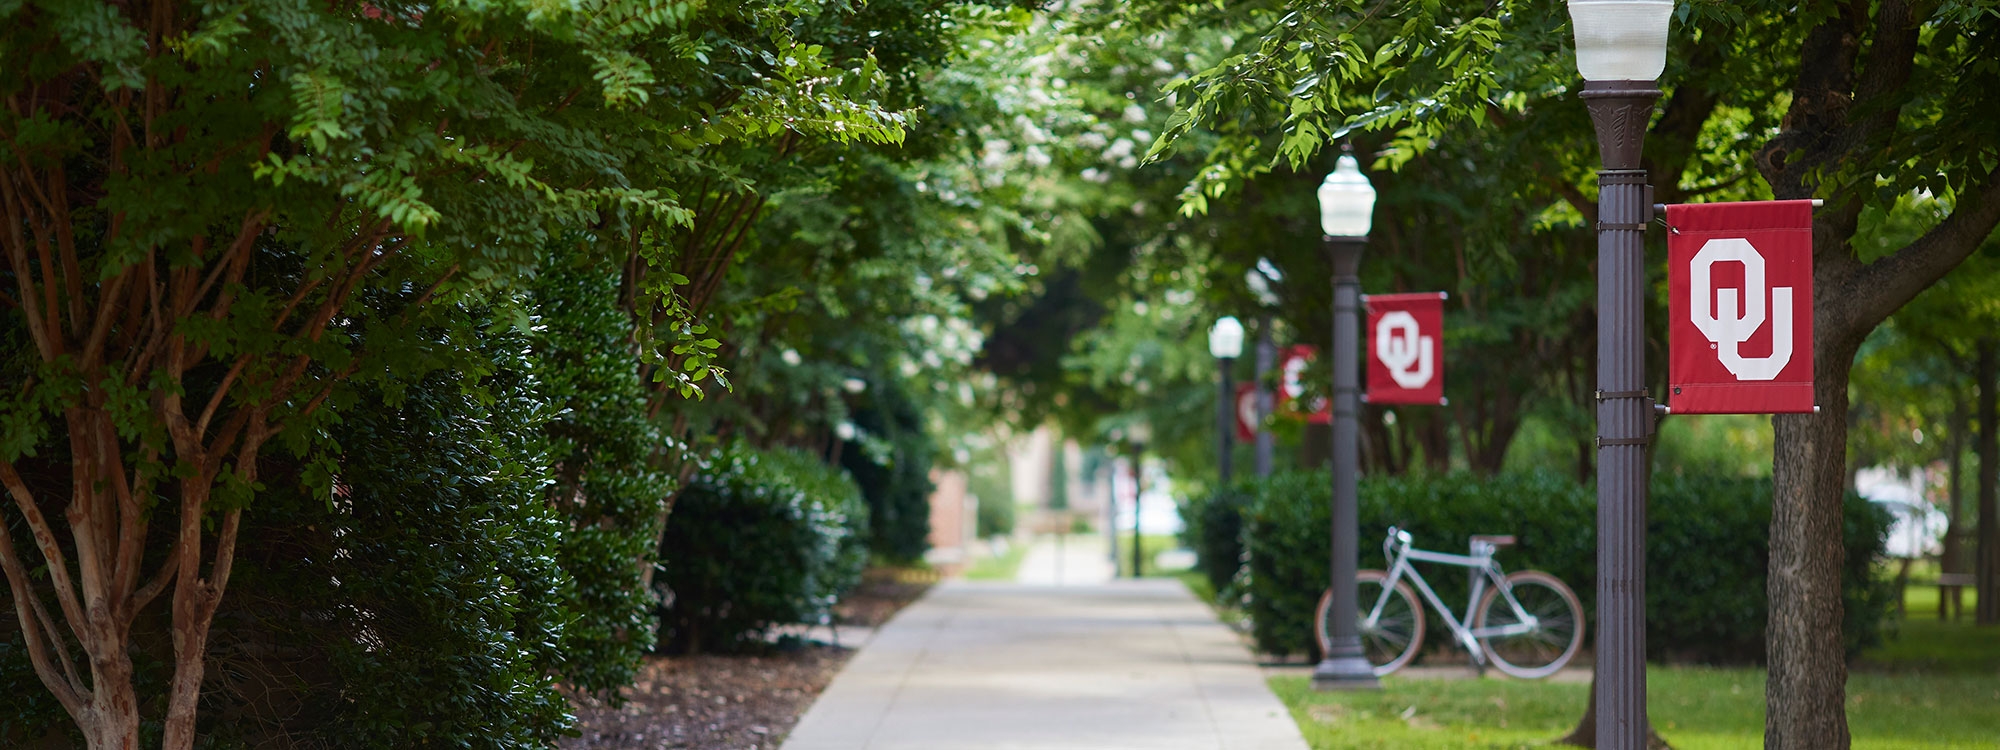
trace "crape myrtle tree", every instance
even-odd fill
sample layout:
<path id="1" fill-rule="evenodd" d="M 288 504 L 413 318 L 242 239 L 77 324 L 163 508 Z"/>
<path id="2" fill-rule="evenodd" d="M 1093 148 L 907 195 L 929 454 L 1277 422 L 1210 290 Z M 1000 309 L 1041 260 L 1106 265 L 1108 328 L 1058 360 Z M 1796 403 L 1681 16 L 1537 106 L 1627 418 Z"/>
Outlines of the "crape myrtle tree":
<path id="1" fill-rule="evenodd" d="M 669 228 L 691 218 L 673 183 L 699 146 L 753 137 L 895 141 L 904 117 L 865 98 L 881 77 L 872 67 L 829 68 L 820 49 L 797 42 L 787 22 L 809 5 L 600 1 L 566 6 L 515 4 L 104 2 L 0 2 L 0 210 L 0 312 L 24 348 L 7 352 L 0 398 L 0 478 L 11 504 L 0 561 L 34 672 L 95 748 L 136 746 L 142 720 L 160 722 L 164 747 L 191 748 L 210 623 L 228 584 L 242 518 L 260 489 L 259 457 L 275 449 L 305 456 L 343 402 L 343 383 L 397 380 L 441 364 L 397 332 L 431 304 L 481 294 L 530 272 L 555 230 L 618 232 L 636 221 Z M 655 350 L 691 346 L 674 276 L 651 287 L 654 302 L 671 310 Z M 135 653 L 133 623 L 158 602 L 170 613 L 171 637 Z M 171 680 L 145 696 L 133 682 L 135 658 L 172 662 Z M 671 84 L 710 75 L 733 83 L 734 96 L 687 99 Z M 307 482 L 330 488 L 341 467 L 325 461 L 303 472 Z M 368 307 L 374 289 L 408 301 L 391 314 Z M 672 244 L 650 248 L 647 263 L 669 262 Z M 700 362 L 672 376 L 695 381 L 708 371 Z"/>
<path id="2" fill-rule="evenodd" d="M 1861 342 L 1883 320 L 1966 258 L 2000 223 L 2000 71 L 2000 4 L 1989 2 L 1704 3 L 1679 5 L 1663 86 L 1667 93 L 1652 123 L 1647 156 L 1657 198 L 1670 203 L 1716 180 L 1748 180 L 1750 195 L 1827 201 L 1814 215 L 1817 414 L 1777 416 L 1771 548 L 1766 741 L 1773 748 L 1847 747 L 1840 600 L 1840 504 L 1847 474 L 1848 375 Z M 1278 160 L 1300 165 L 1328 143 L 1359 131 L 1392 135 L 1380 165 L 1392 167 L 1439 142 L 1480 137 L 1492 115 L 1545 108 L 1581 109 L 1564 6 L 1554 2 L 1451 3 L 1304 0 L 1227 5 L 1214 13 L 1250 32 L 1238 52 L 1174 89 L 1181 112 L 1157 148 L 1199 127 L 1224 134 L 1194 190 L 1209 196 Z M 1921 189 L 1941 207 L 1914 238 L 1889 248 L 1867 242 L 1860 216 Z M 1566 170 L 1520 169 L 1521 184 L 1553 177 L 1589 191 L 1587 148 L 1581 145 Z M 1694 154 L 1697 137 L 1710 130 L 1727 134 L 1726 147 Z"/>

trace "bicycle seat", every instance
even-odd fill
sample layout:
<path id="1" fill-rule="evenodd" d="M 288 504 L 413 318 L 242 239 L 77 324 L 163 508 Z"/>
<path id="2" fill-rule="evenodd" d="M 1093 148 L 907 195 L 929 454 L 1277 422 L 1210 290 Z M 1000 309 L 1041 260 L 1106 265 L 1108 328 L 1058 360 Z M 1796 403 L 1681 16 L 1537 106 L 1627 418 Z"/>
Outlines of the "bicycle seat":
<path id="1" fill-rule="evenodd" d="M 1469 538 L 1472 543 L 1486 543 L 1497 547 L 1501 547 L 1515 544 L 1517 540 L 1515 536 L 1511 535 L 1474 535 Z"/>

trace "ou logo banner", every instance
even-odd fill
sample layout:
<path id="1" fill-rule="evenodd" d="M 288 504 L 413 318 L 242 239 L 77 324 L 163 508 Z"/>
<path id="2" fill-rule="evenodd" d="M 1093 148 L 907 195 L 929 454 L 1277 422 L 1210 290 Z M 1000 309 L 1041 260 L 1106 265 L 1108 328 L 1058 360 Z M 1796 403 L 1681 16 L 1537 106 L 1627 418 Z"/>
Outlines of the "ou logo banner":
<path id="1" fill-rule="evenodd" d="M 1422 404 L 1435 405 L 1444 403 L 1442 363 L 1442 292 L 1392 295 L 1372 295 L 1365 298 L 1368 314 L 1367 401 L 1376 404 Z"/>
<path id="2" fill-rule="evenodd" d="M 1669 206 L 1669 402 L 1675 413 L 1807 413 L 1813 409 L 1811 201 L 1782 201 Z"/>

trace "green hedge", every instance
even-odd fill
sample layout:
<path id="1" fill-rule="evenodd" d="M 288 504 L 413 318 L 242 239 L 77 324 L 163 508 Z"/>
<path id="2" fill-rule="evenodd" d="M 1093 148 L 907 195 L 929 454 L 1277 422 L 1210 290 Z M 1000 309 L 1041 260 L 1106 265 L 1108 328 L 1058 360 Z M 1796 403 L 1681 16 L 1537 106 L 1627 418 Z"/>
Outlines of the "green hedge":
<path id="1" fill-rule="evenodd" d="M 217 616 L 204 699 L 204 735 L 260 746 L 299 742 L 307 746 L 383 748 L 470 744 L 486 747 L 538 747 L 554 742 L 573 720 L 555 682 L 565 662 L 566 627 L 583 614 L 569 608 L 570 576 L 559 564 L 566 523 L 547 503 L 546 445 L 535 433 L 545 407 L 516 386 L 498 385 L 481 394 L 464 392 L 454 373 L 441 373 L 405 391 L 393 406 L 373 394 L 346 410 L 334 433 L 344 448 L 336 493 L 307 491 L 294 476 L 275 476 L 244 523 L 229 594 Z"/>
<path id="2" fill-rule="evenodd" d="M 1770 501 L 1768 481 L 1699 477 L 1657 479 L 1649 505 L 1648 570 L 1648 656 L 1700 662 L 1737 663 L 1762 660 L 1766 553 Z M 1591 489 L 1549 472 L 1484 477 L 1460 474 L 1437 477 L 1366 478 L 1362 483 L 1358 505 L 1362 568 L 1385 567 L 1381 541 L 1390 524 L 1411 531 L 1419 548 L 1453 552 L 1465 550 L 1470 534 L 1515 534 L 1519 543 L 1502 551 L 1499 560 L 1506 570 L 1541 569 L 1564 579 L 1594 613 L 1595 581 L 1595 500 Z M 1325 472 L 1297 472 L 1244 484 L 1251 497 L 1242 510 L 1244 564 L 1235 581 L 1259 648 L 1273 654 L 1312 653 L 1311 613 L 1327 577 L 1330 480 Z M 1850 651 L 1879 640 L 1881 619 L 1889 601 L 1883 584 L 1869 575 L 1869 562 L 1879 554 L 1889 518 L 1852 494 L 1845 503 L 1847 560 L 1843 584 Z M 1444 601 L 1462 618 L 1468 579 L 1462 571 L 1433 565 L 1419 567 Z M 1227 510 L 1218 508 L 1200 515 L 1199 553 L 1225 561 L 1229 543 L 1210 531 Z M 1431 645 L 1449 647 L 1441 628 L 1431 628 Z"/>
<path id="3" fill-rule="evenodd" d="M 710 459 L 677 500 L 660 550 L 661 566 L 658 582 L 670 593 L 662 609 L 662 644 L 675 651 L 725 651 L 757 646 L 772 626 L 828 622 L 832 604 L 858 581 L 868 556 L 865 543 L 868 509 L 855 483 L 840 469 L 795 451 L 755 451 L 737 446 Z"/>
<path id="4" fill-rule="evenodd" d="M 1246 482 L 1239 482 L 1213 495 L 1192 497 L 1183 501 L 1180 510 L 1184 524 L 1181 536 L 1183 544 L 1197 553 L 1197 569 L 1207 580 L 1219 600 L 1228 601 L 1235 599 L 1238 593 L 1232 585 L 1243 566 L 1242 514 L 1252 497 L 1252 486 Z"/>
<path id="5" fill-rule="evenodd" d="M 648 393 L 628 350 L 630 320 L 617 303 L 619 276 L 589 265 L 579 254 L 559 254 L 530 287 L 539 325 L 528 334 L 535 385 L 553 412 L 543 429 L 553 483 L 547 496 L 564 521 L 558 559 L 571 578 L 563 593 L 573 617 L 564 630 L 562 680 L 572 688 L 611 693 L 634 680 L 643 654 L 654 646 L 655 600 L 644 579 L 659 538 L 667 498 L 672 494 L 674 480 L 657 455 L 669 442 L 664 432 L 647 417 Z"/>

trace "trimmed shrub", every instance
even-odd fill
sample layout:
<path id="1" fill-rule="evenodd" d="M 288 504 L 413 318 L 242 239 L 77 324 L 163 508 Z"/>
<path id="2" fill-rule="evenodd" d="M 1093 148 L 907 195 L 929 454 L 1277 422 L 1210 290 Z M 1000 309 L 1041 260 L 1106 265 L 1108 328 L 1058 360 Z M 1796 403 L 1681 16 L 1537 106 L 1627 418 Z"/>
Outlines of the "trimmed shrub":
<path id="1" fill-rule="evenodd" d="M 1541 569 L 1571 584 L 1589 607 L 1594 569 L 1594 503 L 1582 487 L 1555 474 L 1536 473 L 1481 477 L 1459 474 L 1437 477 L 1365 477 L 1359 492 L 1360 567 L 1386 568 L 1381 541 L 1391 524 L 1411 532 L 1419 548 L 1461 552 L 1473 533 L 1515 534 L 1519 543 L 1504 550 L 1499 561 L 1508 570 Z M 1242 589 L 1259 649 L 1279 655 L 1317 651 L 1311 633 L 1313 610 L 1328 578 L 1331 479 L 1325 471 L 1284 473 L 1247 485 L 1253 496 L 1243 514 L 1246 569 Z M 1421 571 L 1457 617 L 1463 618 L 1469 578 L 1463 571 L 1425 565 Z M 1431 629 L 1431 644 L 1449 645 L 1449 635 L 1441 628 Z"/>
<path id="2" fill-rule="evenodd" d="M 503 359 L 507 369 L 481 383 L 444 370 L 389 395 L 365 388 L 329 432 L 342 449 L 328 487 L 311 476 L 318 467 L 270 459 L 263 474 L 268 487 L 245 516 L 231 588 L 216 619 L 203 712 L 204 734 L 223 744 L 374 748 L 430 746 L 535 747 L 552 744 L 571 723 L 568 702 L 555 688 L 563 654 L 571 580 L 558 561 L 567 524 L 548 503 L 547 446 L 538 433 L 549 410 L 532 392 L 521 361 Z M 502 334 L 487 341 L 498 349 L 521 350 L 519 337 Z"/>
<path id="3" fill-rule="evenodd" d="M 619 277 L 584 263 L 583 255 L 559 253 L 530 288 L 539 323 L 528 336 L 538 391 L 557 409 L 544 427 L 554 481 L 548 499 L 566 522 L 557 557 L 571 582 L 563 591 L 573 618 L 564 631 L 562 678 L 569 686 L 609 694 L 634 679 L 644 654 L 654 646 L 657 602 L 645 583 L 674 481 L 655 455 L 668 439 L 647 417 L 647 395 L 629 348 L 630 320 L 617 304 Z"/>
<path id="4" fill-rule="evenodd" d="M 677 500 L 660 550 L 661 568 L 657 580 L 668 592 L 661 610 L 662 642 L 669 650 L 690 652 L 739 650 L 759 645 L 772 626 L 830 622 L 831 605 L 858 581 L 867 557 L 864 543 L 868 512 L 858 488 L 841 470 L 794 451 L 761 452 L 738 446 L 712 457 Z"/>
<path id="5" fill-rule="evenodd" d="M 1184 526 L 1181 535 L 1183 543 L 1197 555 L 1197 568 L 1209 582 L 1218 599 L 1228 601 L 1237 598 L 1232 585 L 1243 566 L 1242 515 L 1252 496 L 1250 487 L 1245 482 L 1239 482 L 1210 496 L 1196 496 L 1185 499 L 1180 508 Z"/>
<path id="6" fill-rule="evenodd" d="M 1656 659 L 1710 663 L 1763 663 L 1767 612 L 1766 594 L 1771 493 L 1770 481 L 1680 475 L 1654 477 L 1648 516 L 1648 574 L 1647 607 L 1649 656 Z M 1847 493 L 1843 509 L 1843 543 L 1846 559 L 1842 570 L 1843 636 L 1849 655 L 1881 642 L 1883 624 L 1894 603 L 1892 583 L 1872 575 L 1872 564 L 1881 554 L 1891 516 L 1855 493 Z"/>
<path id="7" fill-rule="evenodd" d="M 1648 657 L 1712 663 L 1745 663 L 1762 661 L 1770 494 L 1768 480 L 1697 477 L 1656 478 L 1648 515 Z M 1465 474 L 1363 479 L 1358 507 L 1362 569 L 1386 566 L 1381 542 L 1389 525 L 1410 530 L 1419 549 L 1461 551 L 1472 534 L 1514 534 L 1519 542 L 1501 551 L 1499 561 L 1506 570 L 1542 569 L 1569 583 L 1591 615 L 1595 608 L 1595 502 L 1592 490 L 1556 474 L 1536 472 L 1484 477 Z M 1252 496 L 1243 513 L 1245 564 L 1239 583 L 1258 648 L 1272 654 L 1317 653 L 1311 633 L 1313 609 L 1327 581 L 1330 480 L 1326 472 L 1293 472 L 1246 484 Z M 1884 586 L 1870 575 L 1869 562 L 1879 555 L 1888 518 L 1852 494 L 1844 504 L 1848 564 L 1843 572 L 1843 597 L 1849 614 L 1845 634 L 1850 652 L 1880 640 L 1880 621 L 1889 601 Z M 1470 578 L 1460 570 L 1420 563 L 1420 571 L 1461 619 Z M 1452 647 L 1442 627 L 1429 631 L 1430 647 Z"/>

